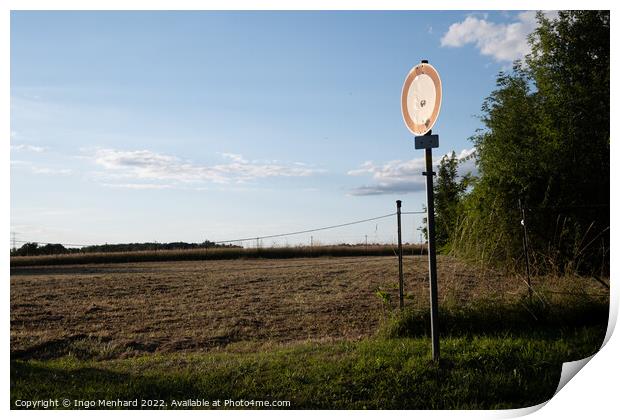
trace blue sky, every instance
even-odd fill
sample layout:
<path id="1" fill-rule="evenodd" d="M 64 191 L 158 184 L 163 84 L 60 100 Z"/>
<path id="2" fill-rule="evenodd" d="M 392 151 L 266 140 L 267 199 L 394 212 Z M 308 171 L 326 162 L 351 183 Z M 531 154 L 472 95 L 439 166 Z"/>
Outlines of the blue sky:
<path id="1" fill-rule="evenodd" d="M 407 72 L 422 59 L 428 59 L 441 74 L 444 96 L 440 115 L 433 132 L 440 135 L 440 148 L 434 151 L 437 158 L 453 150 L 466 154 L 473 147 L 467 140 L 481 125 L 477 118 L 482 101 L 493 89 L 497 73 L 527 52 L 526 36 L 536 24 L 532 12 L 218 12 L 54 12 L 11 12 L 11 229 L 19 240 L 84 244 L 153 241 L 203 241 L 267 235 L 347 222 L 394 212 L 396 199 L 403 199 L 403 211 L 419 211 L 425 201 L 422 152 L 413 149 L 413 137 L 403 123 L 400 108 L 401 87 Z M 314 234 L 314 242 L 360 242 L 369 234 L 369 241 L 393 241 L 395 232 L 393 219 Z M 405 241 L 420 240 L 415 230 L 422 217 L 406 216 Z M 290 244 L 309 241 L 309 234 L 280 240 Z"/>

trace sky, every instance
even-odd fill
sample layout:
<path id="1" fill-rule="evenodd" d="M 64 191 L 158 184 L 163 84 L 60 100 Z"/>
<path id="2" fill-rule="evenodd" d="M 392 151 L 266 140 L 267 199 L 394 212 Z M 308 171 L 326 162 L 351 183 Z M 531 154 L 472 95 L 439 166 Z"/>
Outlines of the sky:
<path id="1" fill-rule="evenodd" d="M 16 240 L 78 244 L 226 240 L 283 233 L 344 223 L 394 213 L 396 200 L 403 200 L 403 212 L 421 211 L 425 202 L 423 151 L 414 149 L 413 137 L 404 124 L 400 107 L 401 88 L 408 71 L 425 58 L 439 71 L 443 88 L 442 107 L 433 133 L 439 135 L 440 146 L 433 151 L 435 160 L 452 151 L 463 158 L 474 150 L 469 138 L 482 125 L 478 118 L 482 102 L 494 88 L 497 74 L 528 53 L 527 35 L 536 27 L 535 12 L 396 11 L 314 12 L 126 12 L 12 11 L 10 65 L 11 229 Z M 338 229 L 268 240 L 260 244 L 390 242 L 396 238 L 394 217 Z M 404 215 L 404 242 L 419 242 L 422 215 Z M 461 171 L 475 170 L 472 161 L 467 161 Z"/>

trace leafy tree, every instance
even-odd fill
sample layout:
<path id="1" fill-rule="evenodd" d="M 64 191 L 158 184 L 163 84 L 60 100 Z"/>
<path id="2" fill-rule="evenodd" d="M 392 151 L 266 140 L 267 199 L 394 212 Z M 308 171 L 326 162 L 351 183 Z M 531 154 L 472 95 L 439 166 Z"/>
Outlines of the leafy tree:
<path id="1" fill-rule="evenodd" d="M 48 244 L 41 246 L 37 243 L 27 243 L 18 249 L 11 251 L 11 256 L 22 256 L 51 255 L 73 253 L 118 252 L 148 251 L 159 250 L 193 249 L 213 247 L 222 248 L 238 248 L 241 246 L 230 244 L 217 244 L 208 240 L 201 243 L 192 243 L 180 242 L 160 243 L 155 242 L 139 243 L 117 244 L 92 245 L 79 248 L 66 248 L 61 244 Z"/>
<path id="2" fill-rule="evenodd" d="M 16 250 L 14 254 L 16 255 L 23 256 L 34 255 L 38 255 L 38 247 L 39 249 L 38 243 L 34 242 L 24 243 L 19 249 Z"/>
<path id="3" fill-rule="evenodd" d="M 576 256 L 581 260 L 577 262 L 585 268 L 604 264 L 596 245 L 609 243 L 609 223 L 610 163 L 610 11 L 570 11 L 559 13 L 558 19 L 550 20 L 539 14 L 540 25 L 531 37 L 532 53 L 527 60 L 531 77 L 535 81 L 545 117 L 541 122 L 541 131 L 548 133 L 548 140 L 553 146 L 553 155 L 548 157 L 549 165 L 553 171 L 543 192 L 536 198 L 541 206 L 554 209 L 533 220 L 539 223 L 535 231 L 540 233 L 538 240 L 548 241 L 553 240 L 553 232 L 545 231 L 544 226 L 555 225 L 555 220 L 560 220 L 566 226 L 562 245 L 556 246 L 559 257 L 569 261 Z"/>
<path id="4" fill-rule="evenodd" d="M 456 226 L 458 215 L 458 206 L 462 196 L 466 189 L 469 177 L 463 177 L 460 181 L 458 178 L 458 160 L 454 151 L 449 155 L 443 156 L 440 162 L 437 174 L 437 179 L 434 185 L 434 196 L 436 243 L 439 249 L 443 248 L 448 244 L 450 237 L 453 233 Z"/>
<path id="5" fill-rule="evenodd" d="M 539 26 L 530 37 L 532 53 L 526 57 L 525 63 L 516 61 L 511 72 L 502 72 L 498 75 L 496 88 L 482 104 L 482 119 L 485 129 L 477 132 L 471 139 L 476 147 L 479 176 L 463 203 L 461 215 L 463 232 L 454 244 L 461 250 L 481 256 L 490 261 L 519 260 L 522 254 L 519 200 L 525 205 L 531 245 L 540 267 L 564 269 L 570 267 L 586 270 L 607 265 L 609 256 L 598 249 L 608 243 L 609 207 L 609 11 L 570 11 L 560 13 L 554 21 L 538 15 Z"/>
<path id="6" fill-rule="evenodd" d="M 45 246 L 41 247 L 39 247 L 38 252 L 39 255 L 45 255 L 64 254 L 68 252 L 68 250 L 61 244 L 46 244 Z"/>

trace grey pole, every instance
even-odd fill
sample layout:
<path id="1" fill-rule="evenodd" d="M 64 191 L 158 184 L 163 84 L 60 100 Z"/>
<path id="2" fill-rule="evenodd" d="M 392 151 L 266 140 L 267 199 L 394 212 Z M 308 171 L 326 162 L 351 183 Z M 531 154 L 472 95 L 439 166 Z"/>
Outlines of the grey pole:
<path id="1" fill-rule="evenodd" d="M 404 291 L 403 268 L 403 257 L 402 246 L 401 223 L 401 200 L 396 200 L 397 208 L 397 218 L 398 240 L 398 250 L 399 272 L 399 307 L 401 311 L 404 309 Z"/>
<path id="2" fill-rule="evenodd" d="M 428 251 L 429 270 L 430 276 L 430 290 L 432 353 L 434 361 L 439 361 L 440 353 L 438 315 L 438 300 L 436 260 L 435 232 L 434 209 L 433 175 L 432 152 L 431 147 L 425 148 L 426 167 L 426 171 L 422 174 L 426 176 L 427 208 Z"/>
<path id="3" fill-rule="evenodd" d="M 532 289 L 531 282 L 530 267 L 527 236 L 526 218 L 525 209 L 522 203 L 520 197 L 518 201 L 521 214 L 522 218 L 521 222 L 523 229 L 522 242 L 523 246 L 523 250 L 525 258 L 528 289 L 528 295 L 531 300 L 532 296 Z"/>

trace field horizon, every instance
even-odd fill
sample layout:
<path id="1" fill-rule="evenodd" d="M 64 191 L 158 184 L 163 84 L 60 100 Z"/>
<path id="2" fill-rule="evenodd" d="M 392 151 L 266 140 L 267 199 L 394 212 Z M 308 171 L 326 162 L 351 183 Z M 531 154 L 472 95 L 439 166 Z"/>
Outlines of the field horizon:
<path id="1" fill-rule="evenodd" d="M 10 261 L 11 267 L 82 264 L 126 263 L 137 262 L 178 261 L 222 260 L 231 259 L 277 259 L 331 257 L 366 256 L 396 256 L 398 247 L 394 244 L 340 244 L 338 245 L 318 245 L 314 246 L 300 245 L 246 248 L 236 247 L 205 247 L 193 249 L 167 249 L 157 250 L 94 252 L 25 256 L 11 256 Z M 408 244 L 403 244 L 403 253 L 410 255 L 423 255 L 427 253 L 427 248 L 425 244 Z"/>

